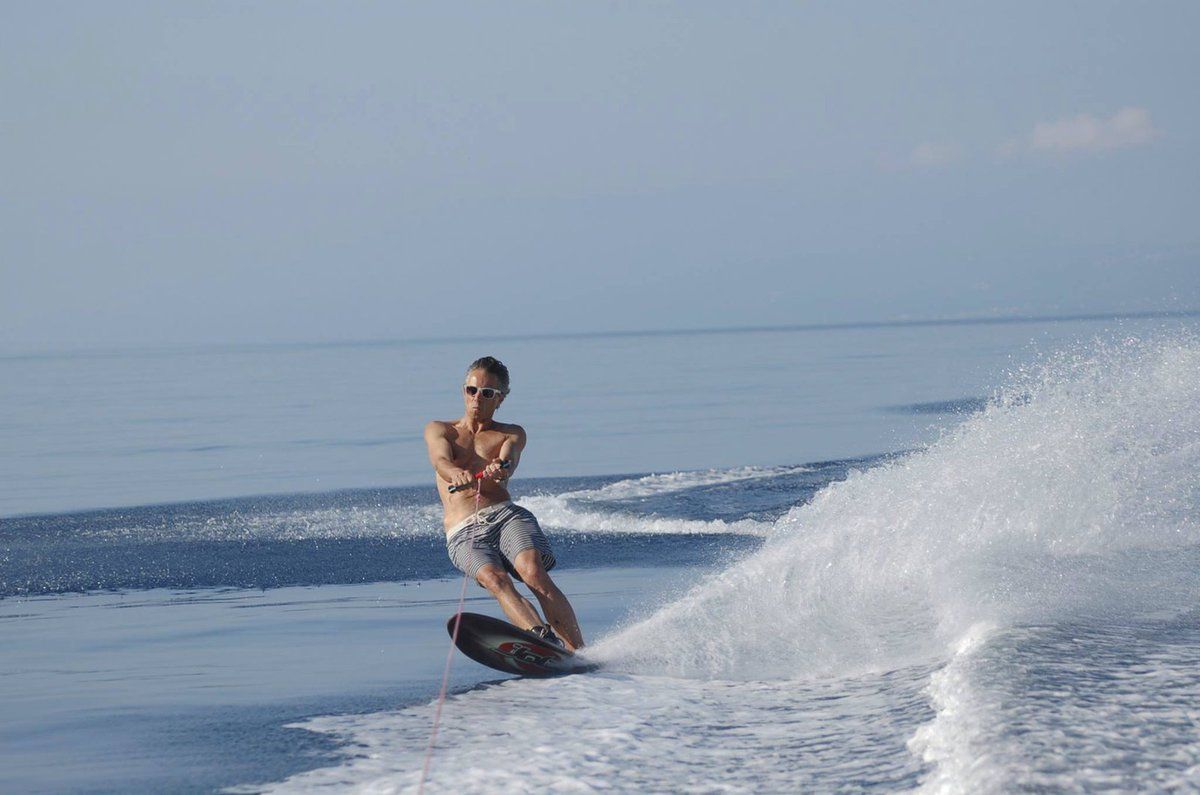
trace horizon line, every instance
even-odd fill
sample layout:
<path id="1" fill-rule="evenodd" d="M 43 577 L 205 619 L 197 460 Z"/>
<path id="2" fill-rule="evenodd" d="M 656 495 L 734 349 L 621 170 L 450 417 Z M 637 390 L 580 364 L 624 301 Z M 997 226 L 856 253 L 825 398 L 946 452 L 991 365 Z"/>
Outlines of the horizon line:
<path id="1" fill-rule="evenodd" d="M 39 352 L 0 352 L 0 360 L 13 360 L 47 358 L 69 358 L 126 354 L 164 354 L 178 352 L 225 351 L 233 352 L 279 348 L 383 347 L 408 344 L 420 345 L 492 341 L 519 341 L 602 338 L 618 338 L 761 333 L 796 333 L 820 331 L 916 327 L 1030 324 L 1042 322 L 1069 322 L 1184 318 L 1200 316 L 1200 308 L 1189 309 L 1094 312 L 1051 315 L 1034 315 L 1028 314 L 961 317 L 849 321 L 814 323 L 652 329 L 537 332 L 495 335 L 461 335 L 457 336 L 297 341 L 180 343 L 163 346 L 123 346 L 96 348 L 52 349 Z"/>

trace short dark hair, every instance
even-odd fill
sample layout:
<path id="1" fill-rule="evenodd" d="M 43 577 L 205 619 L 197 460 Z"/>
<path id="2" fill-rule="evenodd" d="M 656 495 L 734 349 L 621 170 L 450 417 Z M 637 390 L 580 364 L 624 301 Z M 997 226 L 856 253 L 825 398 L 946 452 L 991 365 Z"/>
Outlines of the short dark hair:
<path id="1" fill-rule="evenodd" d="M 507 367 L 501 362 L 495 358 L 490 356 L 486 356 L 478 359 L 471 363 L 467 369 L 467 375 L 476 370 L 482 370 L 492 375 L 500 380 L 502 392 L 506 394 L 509 392 L 510 379 Z"/>

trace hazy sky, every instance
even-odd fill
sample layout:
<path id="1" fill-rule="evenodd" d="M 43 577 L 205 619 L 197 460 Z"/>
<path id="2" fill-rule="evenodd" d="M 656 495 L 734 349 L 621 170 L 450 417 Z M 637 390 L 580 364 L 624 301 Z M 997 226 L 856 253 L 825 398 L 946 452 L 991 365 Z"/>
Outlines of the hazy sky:
<path id="1" fill-rule="evenodd" d="M 990 314 L 1193 308 L 1200 305 L 1200 56 L 1198 3 L 1004 3 L 489 2 L 474 3 L 89 3 L 3 2 L 0 14 L 0 350 L 204 342 L 390 338 L 817 322 Z"/>

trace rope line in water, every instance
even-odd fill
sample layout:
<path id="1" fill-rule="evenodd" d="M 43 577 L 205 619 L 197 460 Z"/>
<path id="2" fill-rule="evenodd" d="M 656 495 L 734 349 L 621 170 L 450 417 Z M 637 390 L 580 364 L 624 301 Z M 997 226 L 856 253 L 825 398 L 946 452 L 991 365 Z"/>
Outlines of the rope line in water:
<path id="1" fill-rule="evenodd" d="M 421 775 L 418 786 L 418 795 L 422 795 L 430 767 L 440 722 L 443 707 L 447 693 L 449 678 L 460 626 L 469 575 L 464 571 L 461 590 L 456 609 L 454 626 L 451 636 L 451 640 L 444 668 L 442 682 L 436 704 L 431 734 L 423 763 Z M 480 478 L 476 484 L 474 524 L 478 527 L 481 497 L 482 481 Z"/>

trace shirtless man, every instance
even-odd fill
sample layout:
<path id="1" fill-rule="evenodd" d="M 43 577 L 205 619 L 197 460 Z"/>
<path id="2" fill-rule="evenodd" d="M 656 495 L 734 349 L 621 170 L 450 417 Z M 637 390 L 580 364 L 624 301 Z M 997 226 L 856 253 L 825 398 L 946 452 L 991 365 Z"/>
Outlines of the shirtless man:
<path id="1" fill-rule="evenodd" d="M 473 578 L 496 598 L 511 623 L 574 651 L 585 645 L 570 603 L 546 573 L 557 563 L 547 540 L 531 512 L 512 503 L 505 485 L 517 467 L 527 438 L 524 429 L 517 425 L 496 422 L 492 417 L 510 390 L 508 369 L 493 357 L 483 357 L 470 364 L 462 390 L 466 413 L 457 421 L 432 421 L 424 428 L 429 457 L 437 475 L 437 486 L 443 505 L 448 552 L 454 565 Z M 543 622 L 535 607 L 516 590 L 510 574 L 525 583 L 536 597 L 547 619 Z M 483 477 L 477 481 L 473 474 L 482 471 Z"/>

